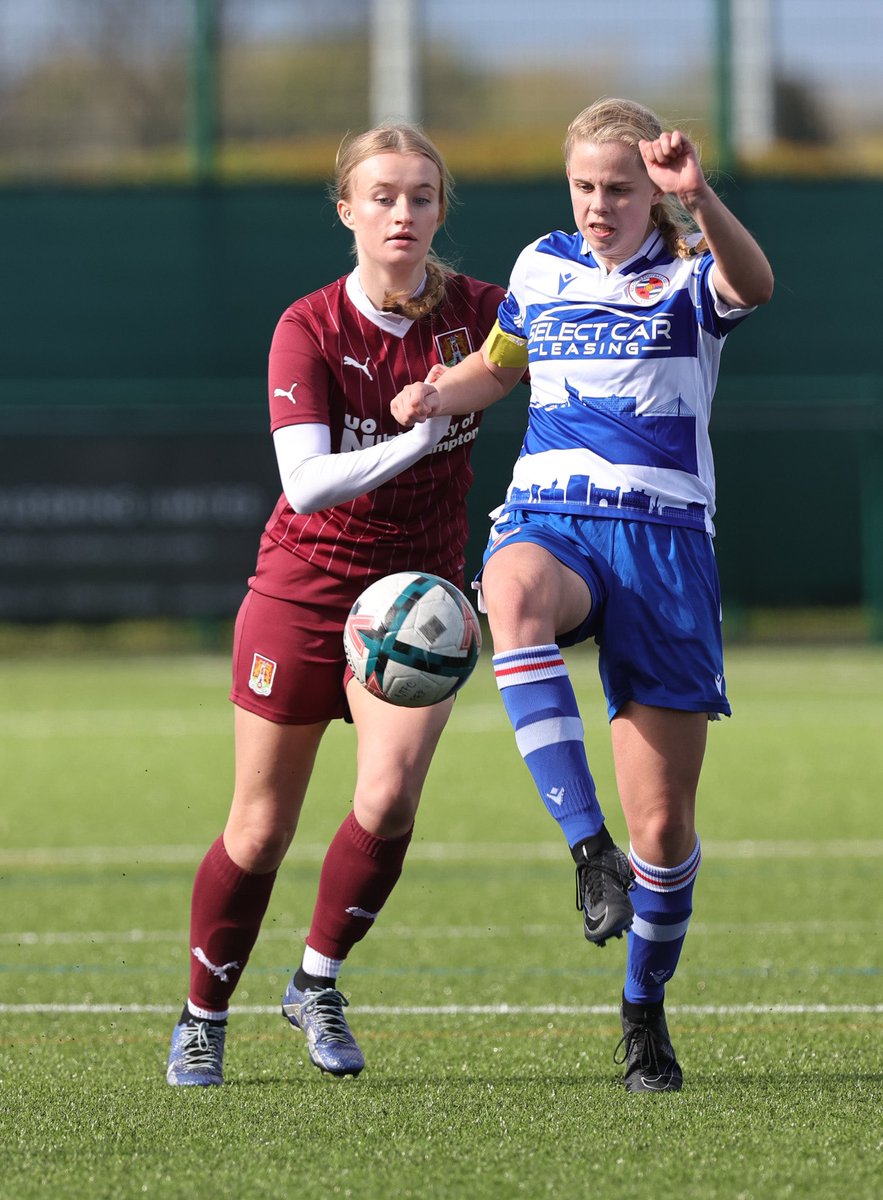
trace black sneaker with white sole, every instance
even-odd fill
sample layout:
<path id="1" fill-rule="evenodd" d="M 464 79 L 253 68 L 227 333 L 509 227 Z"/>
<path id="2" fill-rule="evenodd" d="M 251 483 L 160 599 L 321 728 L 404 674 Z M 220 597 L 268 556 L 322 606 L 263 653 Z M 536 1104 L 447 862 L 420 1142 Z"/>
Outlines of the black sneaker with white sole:
<path id="1" fill-rule="evenodd" d="M 621 1022 L 623 1035 L 614 1052 L 614 1062 L 625 1066 L 624 1087 L 631 1092 L 681 1091 L 683 1078 L 670 1038 L 662 1004 L 641 1006 L 627 1003 L 624 999 L 621 1009 Z"/>
<path id="2" fill-rule="evenodd" d="M 621 938 L 631 927 L 634 917 L 634 909 L 628 893 L 634 885 L 635 878 L 626 855 L 607 836 L 609 846 L 591 853 L 593 839 L 573 848 L 573 856 L 576 862 L 576 907 L 584 913 L 584 932 L 586 939 L 600 947 L 611 937 Z"/>

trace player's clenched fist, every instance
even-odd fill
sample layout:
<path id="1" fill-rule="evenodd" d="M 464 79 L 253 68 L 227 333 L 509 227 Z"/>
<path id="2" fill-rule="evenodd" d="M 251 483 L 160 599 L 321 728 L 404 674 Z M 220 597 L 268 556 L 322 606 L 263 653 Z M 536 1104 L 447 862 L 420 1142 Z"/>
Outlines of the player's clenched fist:
<path id="1" fill-rule="evenodd" d="M 656 139 L 641 139 L 638 144 L 643 161 L 652 182 L 663 192 L 677 195 L 685 199 L 709 191 L 694 145 L 680 130 L 669 131 L 662 131 Z"/>
<path id="2" fill-rule="evenodd" d="M 428 383 L 421 382 L 408 385 L 394 397 L 391 403 L 391 412 L 398 423 L 406 428 L 410 428 L 415 424 L 421 423 L 438 413 L 439 395 L 435 387 Z"/>

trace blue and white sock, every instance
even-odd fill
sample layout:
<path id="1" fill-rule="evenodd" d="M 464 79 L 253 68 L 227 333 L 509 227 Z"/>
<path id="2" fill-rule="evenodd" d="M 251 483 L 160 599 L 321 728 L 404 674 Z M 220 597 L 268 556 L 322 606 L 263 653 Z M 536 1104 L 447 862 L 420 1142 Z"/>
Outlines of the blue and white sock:
<path id="1" fill-rule="evenodd" d="M 494 655 L 493 660 L 496 679 L 506 711 L 515 731 L 517 745 L 548 811 L 558 823 L 570 847 L 600 832 L 604 822 L 584 747 L 584 730 L 568 671 L 558 646 L 554 644 L 522 648 Z"/>
<path id="2" fill-rule="evenodd" d="M 636 885 L 629 893 L 635 912 L 634 922 L 628 936 L 627 974 L 624 990 L 626 1000 L 638 1004 L 657 1003 L 663 1001 L 665 984 L 674 975 L 691 916 L 694 882 L 702 859 L 698 836 L 695 847 L 686 862 L 672 868 L 657 867 L 643 861 L 630 848 L 629 860 L 636 877 Z"/>

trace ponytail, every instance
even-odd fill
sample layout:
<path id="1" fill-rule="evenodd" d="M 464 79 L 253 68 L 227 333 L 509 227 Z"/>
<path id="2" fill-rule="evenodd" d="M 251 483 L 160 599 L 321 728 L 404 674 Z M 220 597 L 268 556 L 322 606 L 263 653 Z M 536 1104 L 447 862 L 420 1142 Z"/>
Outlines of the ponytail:
<path id="1" fill-rule="evenodd" d="M 406 293 L 387 293 L 382 306 L 383 311 L 393 313 L 417 320 L 431 312 L 440 305 L 444 298 L 447 281 L 452 272 L 451 268 L 434 256 L 430 256 L 426 263 L 426 284 L 423 291 L 418 295 L 410 295 Z"/>

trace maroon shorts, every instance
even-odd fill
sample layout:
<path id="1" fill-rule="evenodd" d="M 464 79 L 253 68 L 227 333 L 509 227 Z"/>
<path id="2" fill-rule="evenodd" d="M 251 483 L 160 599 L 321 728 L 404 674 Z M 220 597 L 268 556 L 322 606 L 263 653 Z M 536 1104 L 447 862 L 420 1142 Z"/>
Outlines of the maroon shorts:
<path id="1" fill-rule="evenodd" d="M 350 719 L 345 696 L 345 684 L 352 675 L 345 658 L 342 635 L 345 621 L 355 598 L 343 583 L 339 602 L 313 605 L 278 599 L 249 590 L 241 606 L 235 623 L 231 699 L 234 703 L 271 721 L 284 724 L 311 724 L 333 719 Z"/>
<path id="2" fill-rule="evenodd" d="M 262 545 L 257 568 L 235 622 L 231 700 L 240 707 L 280 724 L 311 724 L 334 719 L 351 720 L 344 687 L 353 676 L 344 653 L 343 632 L 349 612 L 363 590 L 379 575 L 356 571 L 347 579 L 339 579 L 273 545 Z M 298 599 L 283 599 L 267 593 L 276 593 L 283 588 Z M 462 576 L 452 580 L 463 589 Z"/>

